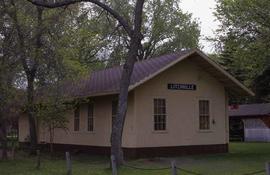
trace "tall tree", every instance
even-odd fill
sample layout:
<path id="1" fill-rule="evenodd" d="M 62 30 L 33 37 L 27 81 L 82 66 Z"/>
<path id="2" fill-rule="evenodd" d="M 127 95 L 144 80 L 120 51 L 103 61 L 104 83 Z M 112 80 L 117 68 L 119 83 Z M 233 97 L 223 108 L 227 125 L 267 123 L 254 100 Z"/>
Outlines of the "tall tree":
<path id="1" fill-rule="evenodd" d="M 13 34 L 13 41 L 14 45 L 10 45 L 13 50 L 14 54 L 13 56 L 19 59 L 22 70 L 20 78 L 25 80 L 27 89 L 27 112 L 29 120 L 30 132 L 31 152 L 35 151 L 37 144 L 36 119 L 34 115 L 33 107 L 35 99 L 34 98 L 35 91 L 38 86 L 43 86 L 52 82 L 55 78 L 49 77 L 53 69 L 57 69 L 55 66 L 57 61 L 63 61 L 61 62 L 70 61 L 67 59 L 63 59 L 64 55 L 63 53 L 59 52 L 59 43 L 55 40 L 62 35 L 66 34 L 66 30 L 61 30 L 63 24 L 69 24 L 66 26 L 71 26 L 71 19 L 65 16 L 67 12 L 78 13 L 76 10 L 76 5 L 69 8 L 53 10 L 47 10 L 42 7 L 35 6 L 25 1 L 16 1 L 12 0 L 8 1 L 4 0 L 0 4 L 4 14 L 7 19 L 9 28 L 12 28 Z M 67 45 L 68 47 L 73 47 L 68 45 Z"/>
<path id="2" fill-rule="evenodd" d="M 252 85 L 257 97 L 258 98 L 260 102 L 270 102 L 270 66 L 267 67 L 261 74 L 257 76 L 253 82 L 253 85 Z"/>
<path id="3" fill-rule="evenodd" d="M 217 31 L 217 38 L 216 36 L 217 45 L 220 61 L 230 72 L 242 81 L 248 86 L 256 85 L 253 81 L 258 76 L 262 74 L 266 71 L 270 64 L 270 24 L 270 5 L 268 0 L 261 0 L 257 1 L 251 0 L 242 0 L 238 1 L 230 0 L 218 0 L 215 15 L 217 19 L 221 22 L 221 26 Z"/>
<path id="4" fill-rule="evenodd" d="M 43 13 L 43 9 L 40 7 L 38 7 L 33 10 L 29 7 L 26 7 L 25 3 L 16 3 L 12 0 L 9 2 L 3 1 L 2 4 L 6 10 L 6 14 L 11 18 L 17 35 L 18 40 L 19 58 L 22 64 L 23 69 L 25 73 L 27 81 L 27 112 L 29 120 L 30 132 L 30 140 L 32 151 L 36 148 L 37 144 L 36 121 L 34 115 L 33 107 L 34 99 L 34 83 L 36 75 L 38 68 L 38 62 L 41 56 L 42 52 L 41 48 L 42 46 L 41 40 L 43 28 L 42 29 L 43 21 L 42 17 Z M 28 11 L 33 13 L 31 15 L 36 17 L 31 19 L 27 18 L 26 13 L 21 13 L 21 9 Z M 27 30 L 27 26 L 35 26 L 32 28 Z M 22 18 L 27 19 L 29 20 L 24 20 Z"/>
<path id="5" fill-rule="evenodd" d="M 192 15 L 188 13 L 183 12 L 180 7 L 180 1 L 176 0 L 147 0 L 144 6 L 145 12 L 143 16 L 142 27 L 142 33 L 144 36 L 140 50 L 138 54 L 138 59 L 143 60 L 158 55 L 183 49 L 198 47 L 200 32 L 199 26 L 196 20 L 192 20 Z M 96 53 L 91 51 L 92 50 L 100 53 L 94 56 L 98 60 L 106 61 L 106 66 L 110 66 L 123 64 L 125 60 L 125 55 L 127 54 L 129 45 L 129 38 L 124 29 L 120 27 L 118 21 L 103 10 L 94 6 L 92 7 L 87 6 L 82 9 L 83 13 L 80 17 L 80 22 L 83 22 L 83 25 L 87 26 L 88 38 L 92 39 L 92 44 L 88 45 L 82 43 L 82 47 L 90 51 L 85 53 Z M 109 0 L 105 2 L 118 12 L 124 16 L 129 16 L 132 14 L 133 6 L 133 2 L 128 0 Z M 91 61 L 92 59 L 88 57 L 87 60 Z M 92 32 L 89 32 L 90 28 Z"/>
<path id="6" fill-rule="evenodd" d="M 129 49 L 127 54 L 127 58 L 123 66 L 122 74 L 120 84 L 119 96 L 118 101 L 118 113 L 116 119 L 114 120 L 112 132 L 111 137 L 111 154 L 116 157 L 117 166 L 123 163 L 123 152 L 121 147 L 122 145 L 122 135 L 125 119 L 127 109 L 128 89 L 133 68 L 137 58 L 139 50 L 142 46 L 141 47 L 141 42 L 143 38 L 141 31 L 143 11 L 144 0 L 137 0 L 134 4 L 134 10 L 132 15 L 127 16 L 121 15 L 115 10 L 102 1 L 94 0 L 63 0 L 55 1 L 33 0 L 27 0 L 37 5 L 49 8 L 54 8 L 61 7 L 80 2 L 89 2 L 98 6 L 103 9 L 114 17 L 124 29 L 128 35 L 129 39 Z M 124 19 L 129 16 L 129 19 Z"/>
<path id="7" fill-rule="evenodd" d="M 3 10 L 0 5 L 0 15 L 1 13 L 0 22 L 0 49 L 0 105 L 0 142 L 2 150 L 2 158 L 7 160 L 7 127 L 11 118 L 15 116 L 19 109 L 15 109 L 16 105 L 16 91 L 14 87 L 14 80 L 16 76 L 18 69 L 18 59 L 14 55 L 13 50 L 11 49 L 14 44 L 14 32 L 11 27 L 10 27 Z"/>

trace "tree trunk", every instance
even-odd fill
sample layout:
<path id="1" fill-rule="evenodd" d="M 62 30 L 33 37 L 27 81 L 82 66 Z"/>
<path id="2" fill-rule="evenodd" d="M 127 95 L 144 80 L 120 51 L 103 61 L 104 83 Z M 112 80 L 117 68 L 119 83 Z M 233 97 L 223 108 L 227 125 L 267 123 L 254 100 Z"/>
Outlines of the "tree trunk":
<path id="1" fill-rule="evenodd" d="M 121 80 L 120 85 L 120 89 L 118 103 L 118 111 L 116 119 L 114 120 L 112 132 L 111 137 L 111 155 L 114 155 L 116 160 L 117 166 L 123 164 L 124 158 L 122 148 L 121 149 L 122 143 L 122 136 L 125 120 L 128 102 L 128 90 L 130 82 L 131 77 L 136 60 L 138 49 L 138 47 L 140 40 L 133 38 L 131 42 L 131 48 L 129 51 L 127 60 L 123 67 Z"/>
<path id="2" fill-rule="evenodd" d="M 50 138 L 50 155 L 52 159 L 53 153 L 54 150 L 53 149 L 54 135 L 54 129 L 50 124 L 49 128 Z"/>
<path id="3" fill-rule="evenodd" d="M 34 115 L 34 81 L 35 79 L 38 66 L 38 61 L 40 58 L 41 57 L 40 50 L 42 46 L 41 38 L 42 36 L 42 22 L 43 8 L 41 7 L 37 7 L 37 21 L 36 32 L 36 36 L 35 41 L 36 39 L 35 52 L 34 63 L 27 76 L 28 80 L 28 86 L 27 90 L 28 96 L 28 111 L 30 130 L 30 136 L 31 140 L 30 145 L 31 145 L 30 150 L 31 155 L 32 153 L 36 154 L 37 144 L 37 136 L 36 119 Z"/>
<path id="4" fill-rule="evenodd" d="M 37 133 L 36 124 L 36 120 L 34 116 L 34 107 L 33 109 L 34 101 L 34 80 L 33 76 L 29 75 L 28 74 L 28 78 L 27 95 L 27 102 L 28 106 L 27 111 L 29 121 L 29 125 L 30 143 L 30 154 L 36 154 L 37 144 Z"/>
<path id="5" fill-rule="evenodd" d="M 0 133 L 0 137 L 2 150 L 2 154 L 1 156 L 3 160 L 7 160 L 8 159 L 7 150 L 7 137 L 6 122 L 3 118 L 2 122 L 1 120 L 0 131 L 1 129 Z"/>
<path id="6" fill-rule="evenodd" d="M 118 112 L 115 120 L 114 120 L 111 137 L 111 155 L 115 156 L 116 161 L 116 165 L 118 166 L 122 165 L 124 161 L 124 157 L 122 147 L 122 136 L 125 120 L 128 104 L 128 90 L 131 78 L 131 77 L 138 53 L 138 51 L 141 45 L 141 41 L 143 37 L 141 33 L 142 16 L 144 0 L 137 0 L 136 5 L 134 11 L 134 28 L 131 35 L 130 48 L 128 54 L 127 59 L 123 67 L 120 84 L 120 88 L 118 102 Z"/>

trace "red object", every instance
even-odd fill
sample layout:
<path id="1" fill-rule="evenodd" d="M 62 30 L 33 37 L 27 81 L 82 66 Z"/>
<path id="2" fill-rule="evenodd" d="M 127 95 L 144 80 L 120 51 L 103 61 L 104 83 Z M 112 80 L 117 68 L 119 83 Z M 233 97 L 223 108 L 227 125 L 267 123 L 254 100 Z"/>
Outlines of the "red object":
<path id="1" fill-rule="evenodd" d="M 230 109 L 233 110 L 239 109 L 239 105 L 235 104 L 233 105 L 232 106 L 231 104 Z"/>

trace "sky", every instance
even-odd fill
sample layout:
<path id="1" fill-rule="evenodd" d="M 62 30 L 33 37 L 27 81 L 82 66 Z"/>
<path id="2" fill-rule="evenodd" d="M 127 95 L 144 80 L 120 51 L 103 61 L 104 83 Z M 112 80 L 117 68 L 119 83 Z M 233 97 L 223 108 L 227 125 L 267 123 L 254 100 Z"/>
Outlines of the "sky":
<path id="1" fill-rule="evenodd" d="M 212 43 L 205 40 L 205 37 L 211 37 L 215 36 L 214 32 L 218 27 L 219 24 L 217 20 L 216 22 L 213 14 L 216 4 L 215 0 L 181 0 L 181 8 L 184 12 L 188 12 L 193 14 L 193 18 L 195 18 L 200 22 L 201 32 L 202 37 L 200 39 L 200 45 L 203 46 L 203 51 L 207 53 L 211 53 L 214 52 L 214 48 Z"/>

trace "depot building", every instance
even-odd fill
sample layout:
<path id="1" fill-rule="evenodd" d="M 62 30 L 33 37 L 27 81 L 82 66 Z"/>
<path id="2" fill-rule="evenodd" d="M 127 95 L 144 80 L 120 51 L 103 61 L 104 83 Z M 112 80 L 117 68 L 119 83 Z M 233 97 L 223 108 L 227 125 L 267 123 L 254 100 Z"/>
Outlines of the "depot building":
<path id="1" fill-rule="evenodd" d="M 123 148 L 125 156 L 135 157 L 158 156 L 176 156 L 186 154 L 217 153 L 228 152 L 229 133 L 228 112 L 228 93 L 243 96 L 253 95 L 253 93 L 216 63 L 199 50 L 195 49 L 193 50 L 180 51 L 173 53 L 160 56 L 135 63 L 129 88 L 128 107 L 123 134 Z M 63 93 L 74 98 L 86 98 L 91 99 L 90 102 L 80 104 L 77 108 L 66 112 L 66 116 L 69 121 L 67 128 L 69 130 L 56 129 L 54 135 L 54 147 L 63 150 L 70 150 L 74 149 L 86 151 L 95 154 L 110 154 L 110 139 L 112 126 L 112 122 L 116 116 L 117 112 L 117 97 L 121 75 L 122 65 L 93 72 L 87 77 L 75 83 L 65 86 Z M 24 143 L 29 142 L 29 128 L 27 115 L 19 118 L 19 142 Z M 47 145 L 50 141 L 48 129 L 38 122 L 38 140 L 40 145 Z"/>

